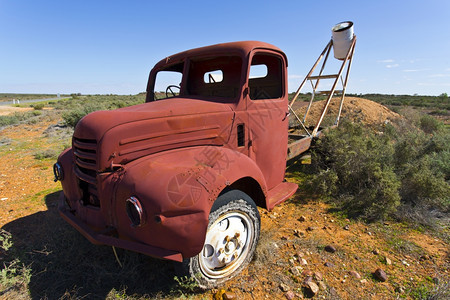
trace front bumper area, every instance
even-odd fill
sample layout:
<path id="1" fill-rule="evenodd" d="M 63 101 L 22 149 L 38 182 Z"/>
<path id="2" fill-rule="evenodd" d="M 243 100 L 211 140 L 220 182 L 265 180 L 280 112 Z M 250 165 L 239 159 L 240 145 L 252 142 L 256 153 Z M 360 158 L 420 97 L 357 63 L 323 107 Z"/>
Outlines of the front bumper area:
<path id="1" fill-rule="evenodd" d="M 102 232 L 97 232 L 81 221 L 72 213 L 66 208 L 65 197 L 63 192 L 61 192 L 58 208 L 60 215 L 72 226 L 76 229 L 93 244 L 113 246 L 119 248 L 141 253 L 152 257 L 180 262 L 184 261 L 181 253 L 172 250 L 168 250 L 144 244 L 127 240 L 124 240 L 107 234 Z"/>

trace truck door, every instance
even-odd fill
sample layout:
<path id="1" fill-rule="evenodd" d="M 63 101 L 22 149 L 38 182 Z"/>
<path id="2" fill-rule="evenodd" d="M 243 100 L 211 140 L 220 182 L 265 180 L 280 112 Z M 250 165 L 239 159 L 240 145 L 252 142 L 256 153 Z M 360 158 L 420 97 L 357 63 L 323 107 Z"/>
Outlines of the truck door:
<path id="1" fill-rule="evenodd" d="M 267 51 L 255 51 L 252 56 L 248 79 L 247 107 L 249 130 L 248 129 L 249 149 L 249 155 L 258 165 L 262 171 L 265 177 L 268 189 L 271 189 L 284 180 L 286 162 L 288 135 L 288 99 L 286 79 L 287 74 L 286 69 L 286 59 L 277 52 Z"/>

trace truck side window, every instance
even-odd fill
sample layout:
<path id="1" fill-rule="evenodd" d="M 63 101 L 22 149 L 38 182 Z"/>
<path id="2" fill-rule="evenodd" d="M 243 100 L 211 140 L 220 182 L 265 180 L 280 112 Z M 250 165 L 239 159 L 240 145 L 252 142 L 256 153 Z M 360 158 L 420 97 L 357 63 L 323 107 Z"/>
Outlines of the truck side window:
<path id="1" fill-rule="evenodd" d="M 180 88 L 182 80 L 183 63 L 180 63 L 161 70 L 156 74 L 155 84 L 154 91 L 154 100 L 156 100 L 178 96 L 180 92 Z"/>
<path id="2" fill-rule="evenodd" d="M 250 99 L 254 100 L 267 99 L 277 99 L 283 97 L 283 83 L 282 60 L 277 56 L 269 54 L 257 54 L 254 55 L 251 63 L 249 81 Z"/>

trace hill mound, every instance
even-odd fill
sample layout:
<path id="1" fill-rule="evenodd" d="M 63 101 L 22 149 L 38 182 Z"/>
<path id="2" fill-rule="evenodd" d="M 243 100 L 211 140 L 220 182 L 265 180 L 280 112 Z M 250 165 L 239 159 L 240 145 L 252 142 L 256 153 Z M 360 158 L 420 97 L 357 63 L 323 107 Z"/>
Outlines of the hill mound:
<path id="1" fill-rule="evenodd" d="M 386 107 L 380 104 L 367 99 L 352 97 L 346 97 L 342 109 L 341 119 L 346 119 L 355 122 L 361 122 L 370 126 L 377 126 L 403 118 L 400 115 L 392 111 Z M 333 98 L 329 106 L 323 122 L 323 127 L 333 125 L 338 113 L 340 98 Z M 325 100 L 314 102 L 307 117 L 306 124 L 307 126 L 311 126 L 315 125 L 320 116 L 320 115 L 325 104 Z M 297 114 L 302 118 L 306 110 L 305 102 L 303 105 L 297 109 L 294 108 Z"/>

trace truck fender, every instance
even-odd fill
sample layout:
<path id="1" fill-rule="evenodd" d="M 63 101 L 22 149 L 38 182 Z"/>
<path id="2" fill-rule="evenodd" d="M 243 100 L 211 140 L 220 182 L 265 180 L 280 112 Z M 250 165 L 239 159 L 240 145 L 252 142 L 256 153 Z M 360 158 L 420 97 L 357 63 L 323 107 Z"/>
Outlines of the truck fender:
<path id="1" fill-rule="evenodd" d="M 129 239 L 136 240 L 146 244 L 182 253 L 184 258 L 195 256 L 202 250 L 205 239 L 209 218 L 209 213 L 214 202 L 223 190 L 237 180 L 243 177 L 251 177 L 262 186 L 262 191 L 266 191 L 263 176 L 253 161 L 243 154 L 222 147 L 206 146 L 200 146 L 169 151 L 143 158 L 124 166 L 124 174 L 118 186 L 112 205 L 115 212 L 115 223 L 119 236 Z M 145 224 L 133 227 L 126 212 L 127 200 L 132 196 L 138 198 L 146 216 Z"/>

